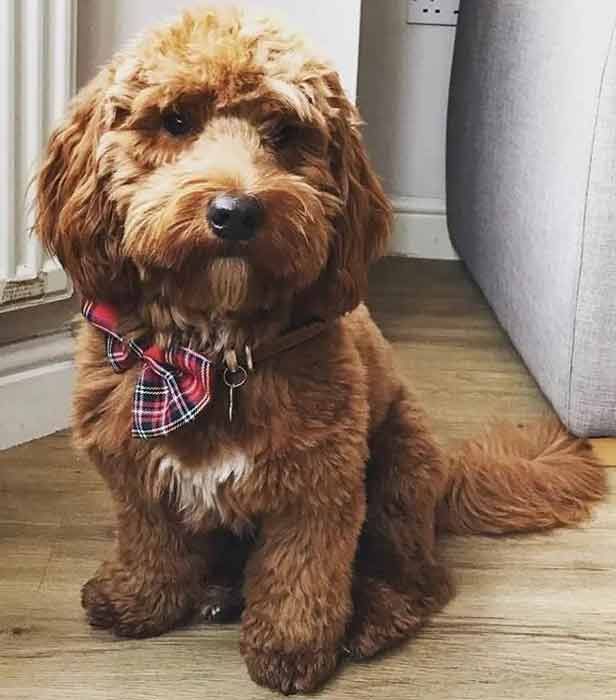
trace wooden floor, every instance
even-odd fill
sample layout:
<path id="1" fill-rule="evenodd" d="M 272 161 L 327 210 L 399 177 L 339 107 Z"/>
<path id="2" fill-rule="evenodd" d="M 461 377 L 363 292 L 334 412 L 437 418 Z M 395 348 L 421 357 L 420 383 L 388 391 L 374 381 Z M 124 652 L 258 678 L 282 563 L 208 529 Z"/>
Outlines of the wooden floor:
<path id="1" fill-rule="evenodd" d="M 15 700 L 106 700 L 261 699 L 272 694 L 251 684 L 238 653 L 238 627 L 210 628 L 198 625 L 149 641 L 120 641 L 86 626 L 79 604 L 79 588 L 111 549 L 113 521 L 111 504 L 101 482 L 90 467 L 72 453 L 65 433 L 0 453 L 0 697 Z M 322 698 L 421 700 L 609 700 L 616 695 L 616 470 L 611 470 L 612 497 L 597 512 L 594 522 L 583 529 L 507 539 L 451 538 L 443 543 L 443 554 L 455 570 L 459 591 L 456 599 L 410 645 L 370 663 L 344 665 L 335 680 L 322 692 Z M 478 293 L 457 264 L 393 260 L 378 267 L 373 278 L 372 305 L 379 323 L 393 342 L 403 371 L 430 412 L 437 435 L 446 443 L 475 433 L 491 418 L 507 418 L 524 423 L 550 411 Z"/>

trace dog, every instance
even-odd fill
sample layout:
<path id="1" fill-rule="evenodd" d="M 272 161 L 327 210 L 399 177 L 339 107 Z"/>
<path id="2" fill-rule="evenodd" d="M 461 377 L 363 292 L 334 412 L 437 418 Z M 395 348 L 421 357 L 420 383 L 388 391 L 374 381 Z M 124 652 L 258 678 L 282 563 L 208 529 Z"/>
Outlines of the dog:
<path id="1" fill-rule="evenodd" d="M 90 623 L 125 637 L 157 636 L 197 614 L 216 621 L 241 615 L 240 649 L 254 681 L 284 693 L 313 691 L 327 680 L 344 654 L 363 660 L 410 637 L 454 594 L 450 576 L 435 552 L 436 532 L 479 533 L 519 532 L 580 522 L 605 491 L 605 478 L 586 444 L 569 436 L 559 424 L 539 425 L 523 431 L 504 426 L 448 455 L 435 443 L 420 407 L 395 370 L 391 350 L 363 305 L 369 265 L 386 251 L 392 211 L 362 144 L 359 113 L 344 93 L 338 74 L 298 37 L 271 21 L 236 10 L 202 9 L 147 35 L 119 54 L 76 96 L 65 120 L 52 135 L 37 181 L 37 233 L 69 272 L 84 303 L 84 319 L 78 339 L 73 441 L 98 468 L 117 505 L 118 530 L 115 551 L 83 588 L 82 601 Z"/>

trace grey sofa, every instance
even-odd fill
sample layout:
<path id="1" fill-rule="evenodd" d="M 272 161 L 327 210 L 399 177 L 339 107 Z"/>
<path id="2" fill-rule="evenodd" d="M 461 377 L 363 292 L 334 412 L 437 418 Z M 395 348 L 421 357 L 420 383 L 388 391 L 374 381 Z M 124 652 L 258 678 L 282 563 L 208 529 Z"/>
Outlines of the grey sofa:
<path id="1" fill-rule="evenodd" d="M 616 435 L 616 0 L 462 0 L 453 66 L 448 121 L 447 189 L 449 230 L 454 245 L 554 408 L 573 432 L 583 436 Z"/>

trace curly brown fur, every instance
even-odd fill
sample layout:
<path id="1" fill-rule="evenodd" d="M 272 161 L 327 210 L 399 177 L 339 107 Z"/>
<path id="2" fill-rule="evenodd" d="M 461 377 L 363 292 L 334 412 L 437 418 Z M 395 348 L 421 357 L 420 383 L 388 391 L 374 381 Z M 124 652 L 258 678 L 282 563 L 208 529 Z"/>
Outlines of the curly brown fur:
<path id="1" fill-rule="evenodd" d="M 590 516 L 592 504 L 601 499 L 605 492 L 604 474 L 599 470 L 590 445 L 571 436 L 557 420 L 539 422 L 522 430 L 509 423 L 498 424 L 481 439 L 469 441 L 451 455 L 450 479 L 439 515 L 439 525 L 443 530 L 464 534 L 477 533 L 492 534 L 531 531 L 576 524 Z"/>
<path id="2" fill-rule="evenodd" d="M 324 334 L 258 365 L 240 394 L 233 422 L 228 421 L 225 387 L 218 373 L 212 405 L 190 425 L 162 439 L 143 441 L 131 438 L 131 404 L 138 367 L 116 375 L 106 360 L 101 333 L 84 325 L 77 353 L 78 375 L 74 406 L 74 442 L 92 458 L 116 500 L 119 524 L 116 553 L 83 588 L 83 603 L 91 623 L 127 637 L 160 634 L 198 611 L 207 618 L 242 612 L 241 651 L 255 681 L 287 693 L 314 690 L 331 675 L 344 648 L 364 658 L 411 636 L 452 594 L 451 583 L 433 548 L 437 526 L 459 532 L 527 530 L 577 522 L 604 491 L 604 477 L 582 445 L 557 428 L 524 433 L 502 428 L 483 442 L 469 444 L 450 459 L 436 445 L 414 400 L 393 368 L 391 351 L 362 304 L 368 267 L 383 251 L 389 234 L 390 208 L 361 143 L 358 114 L 345 95 L 335 72 L 295 37 L 266 20 L 256 20 L 237 11 L 202 10 L 148 36 L 120 54 L 77 96 L 66 120 L 52 135 L 38 182 L 38 234 L 66 266 L 83 296 L 115 303 L 123 317 L 123 334 L 152 336 L 161 346 L 180 341 L 219 361 L 224 353 L 262 344 L 317 317 L 332 320 Z M 265 218 L 254 240 L 240 243 L 220 240 L 209 227 L 205 213 L 213 197 L 226 192 L 250 194 L 260 200 Z M 173 136 L 165 126 L 172 112 L 190 126 L 185 133 Z"/>

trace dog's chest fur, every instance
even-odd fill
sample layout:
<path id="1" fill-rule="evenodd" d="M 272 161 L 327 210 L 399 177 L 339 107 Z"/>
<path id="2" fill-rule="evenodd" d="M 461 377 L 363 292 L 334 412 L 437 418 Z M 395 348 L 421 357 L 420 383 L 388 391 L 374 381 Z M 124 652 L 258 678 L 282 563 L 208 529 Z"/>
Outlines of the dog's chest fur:
<path id="1" fill-rule="evenodd" d="M 199 468 L 190 468 L 182 464 L 181 460 L 172 455 L 165 455 L 158 463 L 158 478 L 165 484 L 178 510 L 186 520 L 196 521 L 213 514 L 217 515 L 223 523 L 227 519 L 221 492 L 223 488 L 238 488 L 243 480 L 254 470 L 254 460 L 242 450 L 236 450 L 210 460 Z"/>

